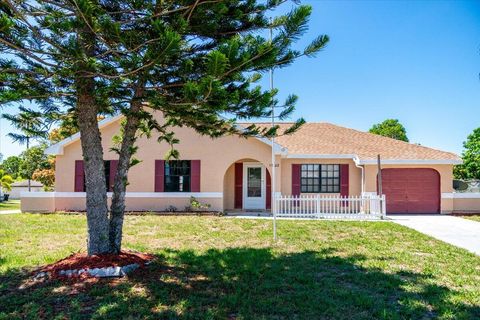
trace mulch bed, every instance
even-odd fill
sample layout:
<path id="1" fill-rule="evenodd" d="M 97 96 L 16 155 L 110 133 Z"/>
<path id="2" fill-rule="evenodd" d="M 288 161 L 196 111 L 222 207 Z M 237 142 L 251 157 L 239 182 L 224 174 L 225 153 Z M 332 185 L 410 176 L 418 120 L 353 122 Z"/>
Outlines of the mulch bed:
<path id="1" fill-rule="evenodd" d="M 145 266 L 148 262 L 152 261 L 155 256 L 148 254 L 130 251 L 123 251 L 119 254 L 105 254 L 88 256 L 86 253 L 75 253 L 63 259 L 49 265 L 42 267 L 35 272 L 48 272 L 53 278 L 62 277 L 59 271 L 66 270 L 74 270 L 113 267 L 121 267 L 132 264 L 137 264 L 141 267 Z"/>

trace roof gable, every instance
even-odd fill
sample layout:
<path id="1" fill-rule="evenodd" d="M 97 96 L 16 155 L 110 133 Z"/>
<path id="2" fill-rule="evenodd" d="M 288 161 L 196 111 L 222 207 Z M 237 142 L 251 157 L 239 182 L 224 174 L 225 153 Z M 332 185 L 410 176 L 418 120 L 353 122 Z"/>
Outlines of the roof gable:
<path id="1" fill-rule="evenodd" d="M 53 155 L 63 155 L 64 147 L 79 140 L 80 138 L 80 133 L 78 132 L 73 135 L 55 144 L 48 147 L 45 151 L 46 154 Z M 99 129 L 101 130 L 106 127 L 113 124 L 119 120 L 123 118 L 123 115 L 119 115 L 107 118 L 106 118 L 98 122 Z"/>
<path id="2" fill-rule="evenodd" d="M 53 155 L 63 155 L 64 149 L 63 148 L 80 139 L 80 133 L 78 132 L 73 135 L 55 144 L 48 147 L 45 151 L 46 154 Z M 98 127 L 99 125 L 100 130 L 121 120 L 124 116 L 120 114 L 120 115 L 115 116 L 104 119 L 98 122 Z M 286 148 L 277 143 L 274 143 L 274 148 L 275 154 L 279 154 L 284 155 L 289 151 Z M 270 146 L 272 145 L 272 140 L 262 137 L 254 137 L 258 140 Z M 243 129 L 240 124 L 236 126 L 241 130 Z"/>

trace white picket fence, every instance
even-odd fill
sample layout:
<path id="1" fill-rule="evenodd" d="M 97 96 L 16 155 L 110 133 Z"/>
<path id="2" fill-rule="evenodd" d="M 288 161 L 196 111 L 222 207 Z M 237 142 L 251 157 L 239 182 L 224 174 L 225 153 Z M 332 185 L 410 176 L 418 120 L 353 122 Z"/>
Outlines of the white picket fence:
<path id="1" fill-rule="evenodd" d="M 385 217 L 385 195 L 380 196 L 376 195 L 351 196 L 347 197 L 336 196 L 308 195 L 295 196 L 291 195 L 280 195 L 275 198 L 275 213 L 277 217 L 298 218 L 307 218 L 318 219 L 322 218 L 335 219 L 381 219 Z"/>

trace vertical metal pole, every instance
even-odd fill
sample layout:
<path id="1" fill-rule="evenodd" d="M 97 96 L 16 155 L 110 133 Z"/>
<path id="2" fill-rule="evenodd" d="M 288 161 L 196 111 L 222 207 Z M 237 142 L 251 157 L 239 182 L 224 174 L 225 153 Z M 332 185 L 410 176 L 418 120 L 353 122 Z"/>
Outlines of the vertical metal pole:
<path id="1" fill-rule="evenodd" d="M 377 176 L 378 182 L 377 180 L 378 186 L 378 194 L 380 201 L 380 210 L 382 211 L 383 205 L 382 201 L 383 197 L 382 182 L 382 176 L 381 161 L 380 154 L 378 154 L 377 157 L 377 169 L 378 171 Z M 382 215 L 384 212 L 381 212 Z"/>
<path id="2" fill-rule="evenodd" d="M 28 180 L 28 192 L 31 192 L 31 181 L 29 177 Z M 27 136 L 26 143 L 26 147 L 28 153 L 29 147 L 29 139 L 31 139 Z"/>
<path id="3" fill-rule="evenodd" d="M 271 141 L 271 156 L 272 168 L 271 173 L 272 171 L 271 184 L 271 209 L 273 216 L 273 237 L 275 242 L 277 240 L 276 211 L 276 203 L 275 192 L 276 176 L 275 153 L 275 147 L 274 149 L 275 142 L 275 138 L 272 134 Z M 271 124 L 273 128 L 275 124 L 275 108 L 272 102 Z M 273 65 L 270 70 L 270 88 L 273 92 Z M 273 30 L 270 24 L 270 40 L 272 46 L 273 36 Z M 270 17 L 270 23 L 272 25 L 272 20 Z M 273 98 L 272 101 L 273 103 Z"/>
<path id="4" fill-rule="evenodd" d="M 3 118 L 3 114 L 1 112 L 0 114 L 0 155 L 1 153 L 2 148 L 1 141 L 1 136 L 2 138 L 1 129 L 2 129 L 1 124 L 1 119 Z M 3 190 L 0 183 L 0 202 L 4 201 L 3 200 Z M 3 156 L 2 158 L 2 163 L 3 161 Z"/>

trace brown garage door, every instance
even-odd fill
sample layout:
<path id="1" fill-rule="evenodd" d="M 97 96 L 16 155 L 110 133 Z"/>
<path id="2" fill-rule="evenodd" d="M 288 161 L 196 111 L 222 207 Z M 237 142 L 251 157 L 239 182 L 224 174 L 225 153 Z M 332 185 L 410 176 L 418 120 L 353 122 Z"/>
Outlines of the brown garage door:
<path id="1" fill-rule="evenodd" d="M 410 168 L 408 169 L 382 169 L 383 192 L 386 196 L 386 207 L 387 213 L 440 213 L 440 177 L 438 172 L 434 169 L 422 168 Z"/>

